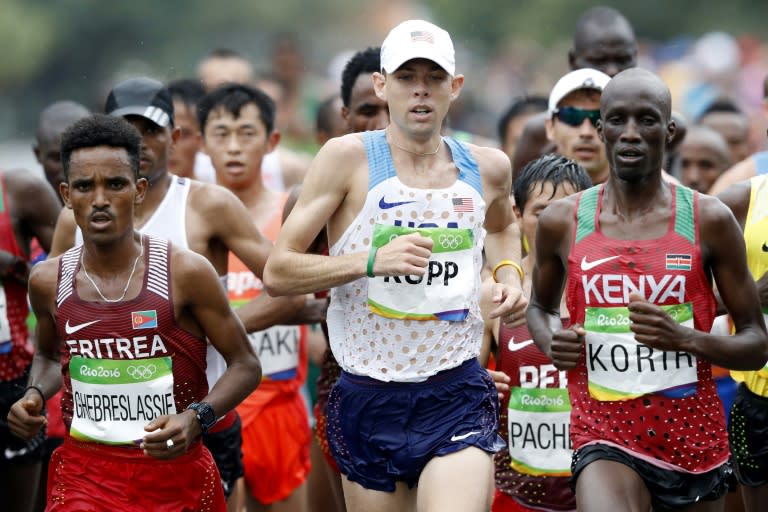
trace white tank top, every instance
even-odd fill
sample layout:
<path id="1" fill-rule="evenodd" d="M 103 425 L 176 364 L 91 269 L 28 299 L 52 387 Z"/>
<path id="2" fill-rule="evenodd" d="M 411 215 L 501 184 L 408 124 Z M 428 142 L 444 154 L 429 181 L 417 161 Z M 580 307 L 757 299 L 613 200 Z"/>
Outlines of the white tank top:
<path id="1" fill-rule="evenodd" d="M 173 176 L 171 184 L 165 196 L 155 211 L 143 226 L 138 229 L 140 233 L 171 241 L 174 246 L 189 249 L 186 226 L 186 213 L 187 201 L 191 185 L 191 179 Z M 216 383 L 226 369 L 226 362 L 209 342 L 207 349 L 207 362 L 206 373 L 210 389 Z M 81 231 L 78 226 L 75 237 L 75 246 L 81 245 L 83 241 Z M 226 291 L 226 276 L 220 277 Z"/>
<path id="2" fill-rule="evenodd" d="M 332 256 L 369 251 L 376 228 L 377 233 L 405 228 L 451 228 L 450 232 L 467 234 L 473 241 L 463 255 L 465 284 L 461 294 L 464 298 L 463 314 L 458 321 L 442 320 L 452 315 L 439 304 L 453 287 L 435 270 L 436 302 L 425 301 L 398 309 L 398 296 L 403 297 L 402 304 L 413 302 L 410 298 L 428 287 L 425 279 L 417 283 L 415 278 L 399 278 L 397 285 L 394 278 L 362 278 L 333 289 L 327 316 L 331 348 L 341 367 L 347 372 L 384 381 L 418 382 L 447 369 L 453 368 L 478 355 L 481 343 L 483 325 L 478 302 L 480 291 L 485 208 L 478 165 L 466 147 L 453 139 L 445 138 L 459 172 L 455 184 L 443 189 L 417 189 L 404 185 L 397 176 L 383 130 L 363 133 L 368 160 L 368 194 L 362 210 L 329 251 Z M 404 319 L 402 311 L 413 306 L 433 307 L 434 315 L 416 314 L 412 317 L 434 318 L 424 320 Z M 436 243 L 429 267 L 441 268 L 436 261 L 439 257 Z M 385 298 L 379 289 L 385 286 L 392 288 Z M 439 235 L 453 243 L 456 235 Z M 383 296 L 390 304 L 382 305 L 377 302 Z"/>

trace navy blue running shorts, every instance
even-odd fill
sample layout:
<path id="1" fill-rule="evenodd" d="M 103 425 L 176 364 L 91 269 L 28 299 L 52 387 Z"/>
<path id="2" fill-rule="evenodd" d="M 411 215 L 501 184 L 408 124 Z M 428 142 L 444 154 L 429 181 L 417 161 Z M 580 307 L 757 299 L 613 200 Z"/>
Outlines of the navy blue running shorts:
<path id="1" fill-rule="evenodd" d="M 471 359 L 452 369 L 444 371 L 422 382 L 412 383 L 385 382 L 344 372 L 330 393 L 327 408 L 327 432 L 330 449 L 342 473 L 365 488 L 393 493 L 396 481 L 403 481 L 410 487 L 415 486 L 425 465 L 434 457 L 443 456 L 473 446 L 493 454 L 505 445 L 498 435 L 498 421 L 499 407 L 495 386 L 487 371 L 480 366 L 476 359 Z"/>

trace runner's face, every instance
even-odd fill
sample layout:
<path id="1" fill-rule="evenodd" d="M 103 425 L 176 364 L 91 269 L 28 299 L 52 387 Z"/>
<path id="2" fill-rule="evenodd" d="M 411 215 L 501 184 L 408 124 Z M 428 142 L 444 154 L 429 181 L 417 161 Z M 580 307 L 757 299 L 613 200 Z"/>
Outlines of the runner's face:
<path id="1" fill-rule="evenodd" d="M 133 115 L 129 115 L 124 118 L 130 123 L 141 133 L 142 137 L 141 157 L 140 166 L 140 176 L 146 178 L 151 182 L 155 181 L 168 171 L 168 158 L 173 142 L 172 130 L 166 127 L 162 127 L 150 120 L 142 116 Z"/>
<path id="2" fill-rule="evenodd" d="M 147 181 L 143 179 L 136 181 L 126 149 L 104 146 L 96 147 L 79 149 L 73 152 L 70 159 L 68 182 L 62 184 L 61 189 L 66 206 L 72 209 L 77 224 L 83 232 L 84 238 L 98 244 L 110 243 L 133 231 L 133 222 L 134 208 L 143 200 L 147 185 Z"/>
<path id="3" fill-rule="evenodd" d="M 179 176 L 190 177 L 194 177 L 194 165 L 196 155 L 201 146 L 202 141 L 197 120 L 192 109 L 182 102 L 174 102 L 174 118 L 175 124 L 180 130 L 180 135 L 173 147 L 168 160 L 168 170 L 173 173 Z"/>
<path id="4" fill-rule="evenodd" d="M 728 144 L 732 160 L 737 163 L 746 158 L 752 153 L 750 141 L 750 128 L 748 119 L 741 114 L 729 112 L 718 112 L 707 115 L 702 119 L 701 124 L 707 126 L 720 133 L 725 139 Z"/>
<path id="5" fill-rule="evenodd" d="M 408 61 L 395 71 L 385 77 L 379 91 L 377 87 L 377 95 L 389 105 L 390 121 L 407 133 L 415 135 L 432 133 L 440 128 L 452 101 L 457 98 L 463 82 L 463 76 L 452 77 L 443 69 L 434 62 L 424 59 L 415 59 Z"/>
<path id="6" fill-rule="evenodd" d="M 573 184 L 566 182 L 559 184 L 556 191 L 551 181 L 533 183 L 530 187 L 527 200 L 520 218 L 522 231 L 528 241 L 529 247 L 528 256 L 535 258 L 536 236 L 536 231 L 540 214 L 548 205 L 557 200 L 568 196 L 576 192 L 576 188 Z"/>
<path id="7" fill-rule="evenodd" d="M 41 140 L 39 144 L 35 147 L 35 151 L 38 161 L 42 166 L 47 180 L 56 192 L 59 190 L 59 184 L 64 182 L 64 174 L 61 162 L 60 143 L 60 136 L 53 139 L 49 139 Z"/>
<path id="8" fill-rule="evenodd" d="M 261 167 L 264 156 L 273 150 L 279 138 L 277 133 L 268 134 L 265 126 L 260 117 L 259 109 L 253 102 L 243 106 L 237 118 L 221 106 L 210 113 L 205 127 L 204 142 L 206 151 L 210 156 L 215 169 L 218 183 L 232 190 L 241 189 L 251 186 L 255 180 L 261 180 Z"/>
<path id="9" fill-rule="evenodd" d="M 604 91 L 601 113 L 601 120 L 598 129 L 605 144 L 609 163 L 619 179 L 631 182 L 637 182 L 662 169 L 665 145 L 674 133 L 674 125 L 664 112 L 665 102 L 659 95 L 657 84 L 651 84 L 644 78 L 636 81 L 623 80 L 620 85 Z"/>
<path id="10" fill-rule="evenodd" d="M 723 155 L 706 143 L 690 142 L 683 141 L 679 151 L 681 166 L 681 183 L 702 193 L 707 193 L 716 180 L 728 165 L 728 155 Z"/>
<path id="11" fill-rule="evenodd" d="M 592 176 L 600 175 L 606 169 L 607 163 L 604 144 L 599 138 L 596 128 L 589 119 L 585 118 L 579 126 L 571 126 L 554 116 L 546 122 L 548 138 L 555 143 L 557 153 L 580 164 Z M 585 110 L 600 110 L 600 92 L 586 89 L 575 91 L 568 95 L 558 104 L 558 108 L 573 107 Z"/>
<path id="12" fill-rule="evenodd" d="M 383 129 L 389 124 L 389 114 L 387 103 L 376 96 L 371 76 L 366 73 L 358 76 L 351 91 L 349 107 L 342 107 L 342 117 L 346 120 L 347 133 L 353 133 Z"/>
<path id="13" fill-rule="evenodd" d="M 637 66 L 637 45 L 632 35 L 620 27 L 598 27 L 594 25 L 588 25 L 578 46 L 572 51 L 571 64 L 572 69 L 592 68 L 599 70 L 612 77 L 626 69 Z"/>

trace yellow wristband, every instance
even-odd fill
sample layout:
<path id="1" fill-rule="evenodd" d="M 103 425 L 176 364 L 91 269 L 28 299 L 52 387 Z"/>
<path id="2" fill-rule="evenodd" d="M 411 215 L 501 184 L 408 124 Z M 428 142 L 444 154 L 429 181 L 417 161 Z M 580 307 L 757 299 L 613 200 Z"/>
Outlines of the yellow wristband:
<path id="1" fill-rule="evenodd" d="M 518 273 L 520 279 L 521 285 L 524 279 L 524 272 L 521 266 L 517 263 L 511 260 L 505 259 L 495 265 L 492 271 L 492 275 L 494 282 L 498 282 L 496 275 L 498 269 L 504 266 L 513 266 Z"/>

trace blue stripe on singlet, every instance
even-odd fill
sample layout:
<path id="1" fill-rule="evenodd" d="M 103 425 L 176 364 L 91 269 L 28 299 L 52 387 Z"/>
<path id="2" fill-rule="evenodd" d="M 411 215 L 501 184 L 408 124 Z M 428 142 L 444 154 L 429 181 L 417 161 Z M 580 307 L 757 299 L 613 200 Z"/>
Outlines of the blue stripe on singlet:
<path id="1" fill-rule="evenodd" d="M 445 136 L 443 139 L 449 147 L 455 164 L 459 170 L 459 179 L 469 185 L 477 191 L 480 196 L 482 196 L 482 183 L 480 175 L 479 166 L 466 145 L 454 139 Z"/>
<path id="2" fill-rule="evenodd" d="M 380 183 L 396 174 L 387 142 L 386 141 L 386 134 L 384 130 L 368 131 L 363 133 L 364 142 L 368 159 L 368 189 L 370 190 Z"/>

